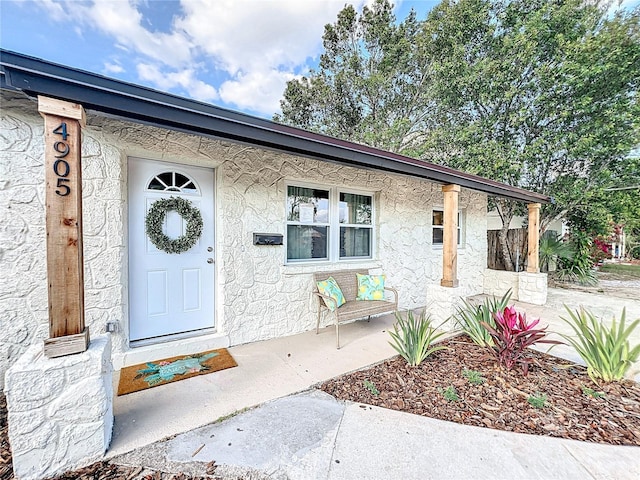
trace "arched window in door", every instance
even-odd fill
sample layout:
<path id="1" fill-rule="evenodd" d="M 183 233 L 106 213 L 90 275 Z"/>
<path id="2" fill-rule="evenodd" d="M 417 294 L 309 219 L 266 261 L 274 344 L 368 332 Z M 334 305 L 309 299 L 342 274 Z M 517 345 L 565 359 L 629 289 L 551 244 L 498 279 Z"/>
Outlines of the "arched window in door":
<path id="1" fill-rule="evenodd" d="M 147 186 L 147 190 L 156 191 L 173 192 L 187 194 L 199 194 L 199 190 L 195 182 L 187 176 L 181 173 L 173 171 L 166 171 L 153 177 Z"/>

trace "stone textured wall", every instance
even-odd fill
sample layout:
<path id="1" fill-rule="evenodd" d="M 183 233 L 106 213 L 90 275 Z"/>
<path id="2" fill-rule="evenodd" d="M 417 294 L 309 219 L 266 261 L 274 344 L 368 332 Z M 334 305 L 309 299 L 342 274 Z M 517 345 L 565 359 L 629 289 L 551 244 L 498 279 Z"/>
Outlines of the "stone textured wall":
<path id="1" fill-rule="evenodd" d="M 298 181 L 328 186 L 344 186 L 376 193 L 377 237 L 377 260 L 339 263 L 345 268 L 362 267 L 384 271 L 390 284 L 399 290 L 400 308 L 414 308 L 428 305 L 427 284 L 439 282 L 442 275 L 442 249 L 431 245 L 432 206 L 443 206 L 443 197 L 440 185 L 407 177 L 390 175 L 252 149 L 245 149 L 227 159 L 221 167 L 222 183 L 224 316 L 225 326 L 233 344 L 249 342 L 309 330 L 315 327 L 317 305 L 310 293 L 313 289 L 312 272 L 340 268 L 337 264 L 284 265 L 285 247 L 252 246 L 252 232 L 284 233 L 286 182 Z M 486 265 L 486 196 L 463 189 L 460 196 L 460 208 L 464 210 L 466 219 L 465 244 L 459 251 L 460 294 L 481 293 L 483 284 L 483 272 Z"/>
<path id="2" fill-rule="evenodd" d="M 512 292 L 511 299 L 533 304 L 538 305 L 542 305 L 546 304 L 548 287 L 546 273 L 512 272 L 486 269 L 484 277 L 484 289 L 483 293 L 501 298 L 510 288 Z"/>
<path id="3" fill-rule="evenodd" d="M 120 329 L 112 337 L 114 353 L 127 350 L 127 334 L 127 158 L 137 157 L 216 168 L 216 201 L 217 329 L 228 336 L 232 345 L 306 331 L 315 326 L 316 305 L 312 295 L 312 271 L 338 269 L 337 264 L 285 265 L 285 246 L 253 246 L 252 232 L 285 233 L 286 181 L 298 181 L 330 186 L 342 186 L 373 192 L 376 196 L 377 253 L 374 260 L 344 263 L 344 268 L 363 267 L 385 271 L 391 285 L 399 289 L 401 308 L 415 308 L 428 304 L 427 285 L 439 282 L 442 274 L 442 249 L 431 245 L 431 208 L 443 206 L 441 186 L 428 181 L 358 169 L 97 116 L 88 113 L 87 127 L 83 131 L 83 206 L 86 322 L 93 336 L 105 330 L 106 322 L 116 322 Z M 48 337 L 44 210 L 43 129 L 36 102 L 15 94 L 2 91 L 3 110 L 0 119 L 0 225 L 0 255 L 3 271 L 0 299 L 3 328 L 0 332 L 0 381 L 4 371 L 27 346 Z M 460 286 L 457 290 L 462 295 L 482 292 L 486 257 L 486 195 L 463 189 L 459 200 L 465 216 L 465 240 L 458 257 Z"/>
<path id="4" fill-rule="evenodd" d="M 510 288 L 512 292 L 511 298 L 514 300 L 518 300 L 519 277 L 516 272 L 503 271 L 490 269 L 485 269 L 484 274 L 484 288 L 483 293 L 501 298 Z"/>
<path id="5" fill-rule="evenodd" d="M 110 339 L 108 334 L 93 338 L 89 349 L 81 354 L 49 359 L 43 356 L 41 345 L 32 345 L 6 373 L 6 391 L 8 410 L 9 438 L 12 448 L 14 474 L 18 480 L 35 480 L 51 477 L 94 462 L 102 458 L 110 442 L 113 424 L 113 395 Z"/>
<path id="6" fill-rule="evenodd" d="M 3 327 L 0 331 L 0 385 L 3 380 L 5 371 L 29 345 L 40 342 L 48 337 L 45 227 L 43 121 L 37 111 L 37 103 L 16 94 L 2 92 L 2 110 L 0 121 L 0 256 L 3 273 L 0 288 L 0 313 Z M 126 217 L 126 157 L 123 151 L 105 141 L 98 131 L 90 127 L 83 132 L 83 218 L 85 274 L 85 320 L 92 337 L 103 332 L 108 321 L 121 322 L 126 312 L 126 244 L 125 239 Z M 122 334 L 114 337 L 116 350 L 124 348 L 126 341 Z"/>
<path id="7" fill-rule="evenodd" d="M 518 300 L 536 305 L 542 305 L 546 304 L 548 287 L 547 277 L 547 273 L 537 273 L 521 272 L 517 275 L 519 276 L 518 295 Z"/>

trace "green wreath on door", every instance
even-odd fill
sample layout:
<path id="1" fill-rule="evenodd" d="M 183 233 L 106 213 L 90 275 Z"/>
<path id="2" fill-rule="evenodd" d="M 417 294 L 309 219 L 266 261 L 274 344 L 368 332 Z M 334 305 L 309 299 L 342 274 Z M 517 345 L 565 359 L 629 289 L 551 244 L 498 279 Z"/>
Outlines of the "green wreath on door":
<path id="1" fill-rule="evenodd" d="M 179 197 L 172 197 L 155 201 L 151 206 L 145 218 L 146 233 L 150 240 L 156 248 L 170 254 L 177 254 L 185 252 L 195 245 L 201 235 L 203 226 L 203 221 L 201 213 L 189 200 Z M 172 239 L 163 232 L 163 226 L 167 213 L 171 211 L 175 211 L 180 214 L 187 224 L 185 234 L 177 238 Z"/>

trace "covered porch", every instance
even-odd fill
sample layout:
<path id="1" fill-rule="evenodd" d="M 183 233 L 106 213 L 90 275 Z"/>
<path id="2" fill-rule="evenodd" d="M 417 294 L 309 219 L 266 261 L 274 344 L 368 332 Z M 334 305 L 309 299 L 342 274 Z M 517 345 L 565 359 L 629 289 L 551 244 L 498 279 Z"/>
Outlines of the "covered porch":
<path id="1" fill-rule="evenodd" d="M 237 367 L 114 398 L 115 422 L 112 441 L 105 457 L 110 458 L 173 435 L 214 422 L 219 419 L 277 398 L 306 390 L 318 383 L 393 357 L 396 353 L 388 342 L 390 338 L 388 332 L 394 322 L 392 314 L 365 321 L 358 321 L 344 325 L 341 332 L 343 347 L 339 350 L 335 349 L 333 328 L 329 325 L 316 336 L 315 331 L 228 348 L 238 363 Z M 529 319 L 541 318 L 541 323 L 554 332 L 571 333 L 569 328 L 559 317 L 566 316 L 565 305 L 574 310 L 586 304 L 601 318 L 609 320 L 625 306 L 629 318 L 638 318 L 640 314 L 640 302 L 630 299 L 570 290 L 550 288 L 547 304 L 539 306 L 519 301 L 514 302 L 517 309 L 526 313 Z M 571 347 L 562 344 L 553 350 L 552 354 L 580 363 L 580 359 Z M 640 342 L 640 332 L 636 332 L 632 342 Z M 115 374 L 114 385 L 119 380 Z M 548 346 L 541 346 L 544 352 Z"/>

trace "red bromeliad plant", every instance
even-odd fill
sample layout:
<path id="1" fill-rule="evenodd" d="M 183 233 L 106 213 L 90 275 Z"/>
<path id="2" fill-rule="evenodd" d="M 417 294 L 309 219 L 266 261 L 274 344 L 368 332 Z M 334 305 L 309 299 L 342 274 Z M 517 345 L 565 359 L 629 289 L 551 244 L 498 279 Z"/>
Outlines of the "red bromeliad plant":
<path id="1" fill-rule="evenodd" d="M 528 370 L 531 359 L 526 348 L 538 343 L 561 344 L 562 342 L 546 339 L 546 328 L 535 328 L 540 319 L 527 324 L 526 315 L 518 313 L 513 306 L 494 314 L 495 328 L 483 321 L 482 323 L 494 341 L 494 345 L 490 348 L 500 364 L 508 369 L 512 369 L 519 363 L 522 367 L 524 375 L 528 375 Z"/>

